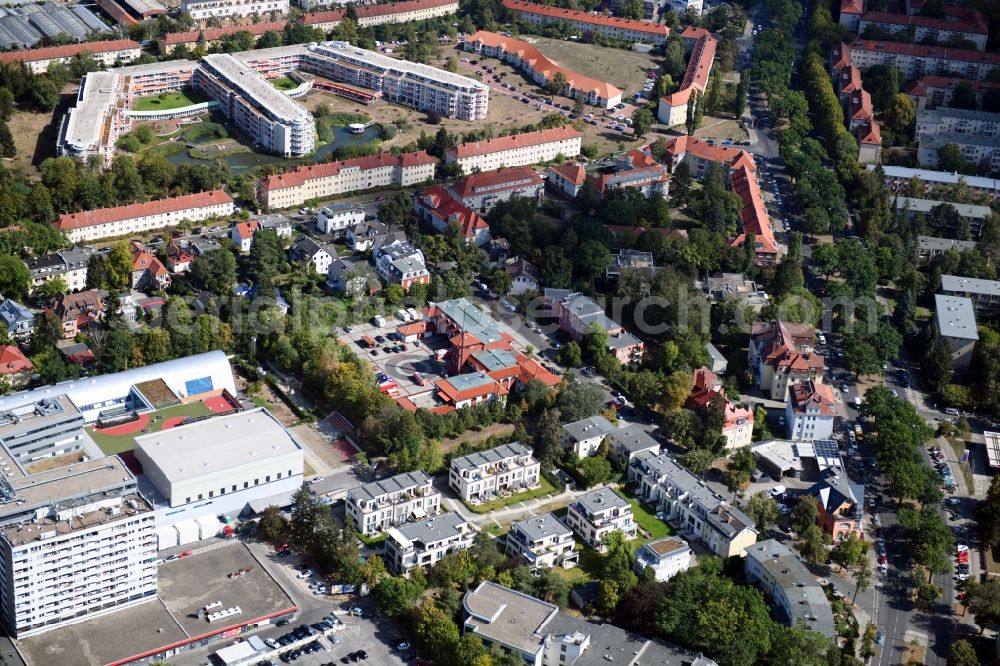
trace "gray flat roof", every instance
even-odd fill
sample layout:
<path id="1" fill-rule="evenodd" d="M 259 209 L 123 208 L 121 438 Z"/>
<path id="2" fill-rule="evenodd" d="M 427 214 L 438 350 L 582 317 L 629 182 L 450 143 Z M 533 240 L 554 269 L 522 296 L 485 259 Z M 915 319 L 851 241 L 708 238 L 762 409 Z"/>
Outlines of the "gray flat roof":
<path id="1" fill-rule="evenodd" d="M 617 508 L 622 509 L 631 507 L 629 502 L 617 492 L 610 488 L 604 488 L 588 493 L 577 498 L 576 502 L 586 509 L 590 513 L 602 512 L 610 508 Z"/>
<path id="2" fill-rule="evenodd" d="M 532 449 L 519 442 L 501 445 L 485 451 L 472 453 L 452 460 L 451 467 L 459 470 L 476 468 L 485 464 L 493 464 L 508 458 L 532 454 Z"/>
<path id="3" fill-rule="evenodd" d="M 482 342 L 500 341 L 501 337 L 501 328 L 499 323 L 488 314 L 484 312 L 464 297 L 436 303 L 437 308 L 454 322 L 459 329 L 472 335 Z"/>
<path id="4" fill-rule="evenodd" d="M 388 532 L 389 537 L 400 543 L 419 542 L 425 544 L 438 542 L 459 535 L 462 526 L 467 526 L 467 521 L 459 514 L 452 512 L 447 512 L 425 520 L 414 522 L 398 527 L 391 528 Z"/>
<path id="5" fill-rule="evenodd" d="M 948 337 L 971 340 L 978 340 L 979 336 L 976 323 L 974 306 L 970 298 L 941 295 L 943 294 L 935 294 L 935 320 L 937 324 L 939 334 Z"/>
<path id="6" fill-rule="evenodd" d="M 360 501 L 365 500 L 374 500 L 381 496 L 403 491 L 410 488 L 423 486 L 430 482 L 431 478 L 424 471 L 416 471 L 399 474 L 382 480 L 371 482 L 350 490 L 347 494 L 348 500 Z"/>
<path id="7" fill-rule="evenodd" d="M 909 180 L 915 177 L 924 182 L 934 184 L 956 184 L 963 181 L 972 188 L 988 190 L 1000 191 L 1000 179 L 996 179 L 977 176 L 966 176 L 953 172 L 929 170 L 886 165 L 882 168 L 887 178 L 903 180 Z M 866 169 L 873 172 L 877 165 L 869 164 Z"/>
<path id="8" fill-rule="evenodd" d="M 638 424 L 632 424 L 625 427 L 616 429 L 609 433 L 609 437 L 619 446 L 623 448 L 630 453 L 634 453 L 655 448 L 659 449 L 660 443 L 656 440 Z"/>
<path id="9" fill-rule="evenodd" d="M 962 109 L 950 107 L 939 107 L 932 109 L 924 109 L 917 113 L 917 123 L 939 123 L 948 118 L 956 118 L 961 119 L 1000 123 L 1000 113 L 996 113 L 976 110 Z"/>
<path id="10" fill-rule="evenodd" d="M 562 425 L 564 431 L 577 441 L 605 435 L 616 430 L 616 426 L 603 416 L 599 415 Z"/>
<path id="11" fill-rule="evenodd" d="M 789 624 L 793 626 L 801 622 L 811 630 L 833 639 L 836 633 L 832 610 L 829 601 L 814 575 L 809 571 L 802 560 L 781 543 L 773 539 L 756 543 L 746 548 L 747 561 L 755 560 L 766 570 L 784 592 L 792 611 L 792 617 L 788 618 Z"/>
<path id="12" fill-rule="evenodd" d="M 501 586 L 489 581 L 483 581 L 476 589 L 466 593 L 462 603 L 470 617 L 466 622 L 474 625 L 474 633 L 504 645 L 532 654 L 538 651 L 542 643 L 542 627 L 558 613 L 558 607 L 525 594 Z"/>
<path id="13" fill-rule="evenodd" d="M 976 241 L 965 241 L 927 236 L 918 236 L 918 249 L 924 251 L 931 251 L 944 252 L 953 249 L 960 252 L 975 250 L 977 246 Z"/>
<path id="14" fill-rule="evenodd" d="M 91 72 L 87 74 L 76 106 L 70 109 L 65 132 L 65 142 L 78 150 L 95 149 L 101 145 L 102 126 L 116 98 L 117 75 L 112 70 L 103 72 Z"/>
<path id="15" fill-rule="evenodd" d="M 488 90 L 488 86 L 480 81 L 428 65 L 394 58 L 384 54 L 355 47 L 346 42 L 330 41 L 308 47 L 311 52 L 324 56 L 351 61 L 369 68 L 385 69 L 392 75 L 417 78 L 439 84 L 443 87 L 448 87 L 464 91 L 475 91 Z"/>
<path id="16" fill-rule="evenodd" d="M 486 368 L 486 372 L 492 372 L 511 367 L 517 364 L 514 357 L 509 351 L 499 350 L 484 350 L 473 353 L 472 357 Z"/>
<path id="17" fill-rule="evenodd" d="M 992 213 L 992 209 L 988 206 L 942 201 L 937 200 L 906 197 L 898 197 L 896 200 L 896 209 L 901 211 L 908 206 L 911 211 L 919 213 L 928 213 L 935 207 L 942 204 L 952 206 L 958 213 L 960 217 L 980 219 L 987 217 Z"/>
<path id="18" fill-rule="evenodd" d="M 512 531 L 516 530 L 522 533 L 530 541 L 535 541 L 556 535 L 571 535 L 573 531 L 551 513 L 546 513 L 513 523 L 511 527 Z"/>
<path id="19" fill-rule="evenodd" d="M 296 451 L 302 452 L 302 447 L 289 432 L 264 408 L 256 409 L 207 419 L 135 438 L 136 449 L 141 449 L 170 482 L 176 482 L 268 458 L 283 456 Z"/>
<path id="20" fill-rule="evenodd" d="M 992 280 L 969 278 L 950 275 L 941 275 L 941 290 L 948 292 L 969 293 L 993 296 L 1000 296 L 1000 281 Z"/>

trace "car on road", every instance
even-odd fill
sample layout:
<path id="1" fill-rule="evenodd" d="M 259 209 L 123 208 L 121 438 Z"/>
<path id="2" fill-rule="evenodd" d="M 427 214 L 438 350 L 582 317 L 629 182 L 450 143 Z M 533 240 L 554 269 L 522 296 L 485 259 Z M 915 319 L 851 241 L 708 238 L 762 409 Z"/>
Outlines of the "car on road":
<path id="1" fill-rule="evenodd" d="M 396 649 L 402 652 L 408 650 L 410 647 L 410 643 L 403 641 L 398 641 L 395 646 Z"/>
<path id="2" fill-rule="evenodd" d="M 882 630 L 878 628 L 876 636 L 875 644 L 881 646 L 884 642 L 884 634 Z"/>
<path id="3" fill-rule="evenodd" d="M 959 498 L 955 497 L 950 497 L 948 498 L 947 498 L 946 502 L 950 505 L 956 506 L 961 504 L 961 500 Z"/>
<path id="4" fill-rule="evenodd" d="M 785 493 L 786 489 L 784 485 L 778 485 L 772 488 L 771 488 L 769 492 L 771 496 L 775 498 Z"/>
<path id="5" fill-rule="evenodd" d="M 307 568 L 301 571 L 297 574 L 297 578 L 301 580 L 311 578 L 312 574 L 311 570 Z"/>
<path id="6" fill-rule="evenodd" d="M 309 483 L 312 485 L 318 484 L 324 480 L 324 477 L 320 476 L 317 476 L 310 479 Z"/>

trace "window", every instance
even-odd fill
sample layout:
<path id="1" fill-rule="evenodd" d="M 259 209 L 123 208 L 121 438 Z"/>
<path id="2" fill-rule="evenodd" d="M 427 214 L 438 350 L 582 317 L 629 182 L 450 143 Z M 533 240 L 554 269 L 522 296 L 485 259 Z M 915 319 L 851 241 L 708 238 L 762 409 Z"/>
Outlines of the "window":
<path id="1" fill-rule="evenodd" d="M 270 482 L 271 478 L 270 474 L 265 477 L 265 482 Z"/>
<path id="2" fill-rule="evenodd" d="M 199 493 L 198 498 L 198 500 L 202 500 L 203 498 L 203 494 Z"/>
<path id="3" fill-rule="evenodd" d="M 209 496 L 210 498 L 214 497 L 214 491 L 209 491 Z"/>

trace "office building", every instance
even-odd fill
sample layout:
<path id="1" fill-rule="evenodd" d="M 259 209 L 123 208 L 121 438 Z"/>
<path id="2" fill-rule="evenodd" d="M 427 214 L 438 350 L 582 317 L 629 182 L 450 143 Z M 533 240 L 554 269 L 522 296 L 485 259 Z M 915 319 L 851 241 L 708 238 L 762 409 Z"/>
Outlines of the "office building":
<path id="1" fill-rule="evenodd" d="M 829 639 L 836 639 L 837 633 L 831 605 L 824 591 L 802 559 L 783 544 L 773 539 L 769 539 L 747 547 L 744 570 L 748 580 L 758 585 L 779 611 L 784 624 L 791 627 L 802 626 Z"/>
<path id="2" fill-rule="evenodd" d="M 590 13 L 519 0 L 503 0 L 503 6 L 510 12 L 516 14 L 518 18 L 532 24 L 543 26 L 555 23 L 561 23 L 582 34 L 592 33 L 608 39 L 632 43 L 636 42 L 657 45 L 665 44 L 671 30 L 666 26 L 651 22 L 613 17 L 597 13 Z"/>
<path id="3" fill-rule="evenodd" d="M 636 488 L 637 499 L 663 513 L 667 522 L 678 530 L 680 536 L 688 540 L 698 539 L 714 554 L 724 559 L 734 556 L 743 556 L 747 547 L 756 541 L 757 534 L 752 520 L 740 510 L 728 505 L 723 498 L 710 490 L 704 482 L 664 453 L 657 455 L 642 453 L 633 460 L 628 470 L 628 479 Z"/>
<path id="4" fill-rule="evenodd" d="M 668 581 L 677 574 L 688 569 L 696 563 L 696 559 L 692 550 L 687 542 L 677 536 L 670 536 L 648 542 L 636 550 L 636 559 L 634 567 L 637 574 L 641 575 L 646 568 L 651 569 L 657 582 Z"/>
<path id="5" fill-rule="evenodd" d="M 423 569 L 436 563 L 446 555 L 455 553 L 470 547 L 473 541 L 474 533 L 467 522 L 458 513 L 448 512 L 434 517 L 397 527 L 388 528 L 385 544 L 385 558 L 388 569 L 393 573 L 399 575 L 406 575 L 415 568 Z"/>
<path id="6" fill-rule="evenodd" d="M 934 324 L 938 336 L 950 345 L 951 351 L 952 365 L 955 370 L 966 370 L 970 365 L 975 344 L 979 338 L 973 301 L 969 298 L 936 294 L 935 299 Z"/>
<path id="7" fill-rule="evenodd" d="M 553 160 L 560 156 L 564 158 L 572 158 L 580 154 L 582 133 L 568 125 L 562 127 L 540 130 L 486 140 L 463 143 L 446 151 L 446 163 L 451 164 L 456 163 L 461 167 L 463 174 L 468 175 L 477 171 L 491 171 L 504 168 L 532 165 Z"/>
<path id="8" fill-rule="evenodd" d="M 545 569 L 554 567 L 571 568 L 577 565 L 579 558 L 572 530 L 551 513 L 546 513 L 539 516 L 534 516 L 512 524 L 506 538 L 506 551 L 509 556 L 519 558 L 533 569 Z"/>
<path id="9" fill-rule="evenodd" d="M 181 0 L 181 11 L 187 13 L 196 21 L 206 21 L 213 18 L 222 19 L 237 19 L 256 15 L 268 16 L 274 13 L 282 16 L 287 14 L 289 9 L 289 0 Z"/>
<path id="10" fill-rule="evenodd" d="M 568 507 L 566 522 L 580 537 L 584 544 L 602 552 L 607 550 L 603 539 L 612 532 L 619 531 L 628 539 L 634 538 L 638 533 L 638 527 L 634 520 L 630 503 L 613 489 L 603 488 L 580 496 Z"/>
<path id="11" fill-rule="evenodd" d="M 440 510 L 441 494 L 434 488 L 432 478 L 422 471 L 415 471 L 368 483 L 348 491 L 346 501 L 346 514 L 353 519 L 358 530 L 364 535 L 370 537 L 375 536 L 392 527 L 396 527 L 437 515 Z"/>
<path id="12" fill-rule="evenodd" d="M 941 275 L 941 295 L 969 298 L 974 306 L 976 316 L 982 318 L 993 318 L 1000 315 L 1000 281 L 970 278 L 950 275 Z"/>
<path id="13" fill-rule="evenodd" d="M 540 483 L 540 463 L 533 456 L 530 448 L 519 442 L 514 442 L 483 451 L 452 459 L 449 474 L 449 486 L 466 502 L 485 501 L 510 495 L 525 490 L 538 487 Z"/>

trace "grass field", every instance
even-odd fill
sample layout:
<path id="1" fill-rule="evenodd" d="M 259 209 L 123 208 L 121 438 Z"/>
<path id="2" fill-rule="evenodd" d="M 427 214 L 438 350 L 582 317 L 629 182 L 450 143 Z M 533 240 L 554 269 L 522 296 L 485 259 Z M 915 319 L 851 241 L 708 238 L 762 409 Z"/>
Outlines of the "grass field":
<path id="1" fill-rule="evenodd" d="M 276 88 L 280 90 L 292 90 L 300 85 L 288 77 L 281 77 L 279 78 L 270 80 L 270 83 Z"/>
<path id="2" fill-rule="evenodd" d="M 134 110 L 139 111 L 170 110 L 208 101 L 205 97 L 192 91 L 177 91 L 179 92 L 167 93 L 155 96 L 142 97 L 136 100 L 133 106 Z"/>
<path id="3" fill-rule="evenodd" d="M 149 425 L 145 428 L 148 432 L 137 432 L 124 435 L 110 435 L 97 432 L 95 428 L 88 429 L 92 438 L 106 455 L 113 455 L 134 449 L 134 440 L 136 436 L 160 431 L 163 421 L 172 417 L 206 416 L 212 413 L 202 402 L 193 402 L 186 404 L 176 405 L 149 414 L 150 418 Z"/>
<path id="4" fill-rule="evenodd" d="M 648 55 L 620 49 L 528 35 L 522 35 L 522 39 L 533 44 L 548 57 L 560 65 L 587 76 L 611 83 L 622 90 L 630 92 L 642 91 L 648 70 L 657 68 L 657 63 Z M 492 67 L 493 61 L 489 61 Z"/>
<path id="5" fill-rule="evenodd" d="M 641 540 L 644 542 L 647 540 L 658 539 L 672 534 L 673 530 L 664 522 L 655 517 L 655 513 L 646 506 L 638 501 L 622 488 L 620 491 L 626 498 L 632 507 L 633 517 L 638 526 L 650 536 Z"/>
<path id="6" fill-rule="evenodd" d="M 488 513 L 519 502 L 540 498 L 555 492 L 555 487 L 544 477 L 540 477 L 540 487 L 529 491 L 519 492 L 509 496 L 487 502 L 477 505 L 465 503 L 467 508 L 475 513 L 480 514 Z"/>

